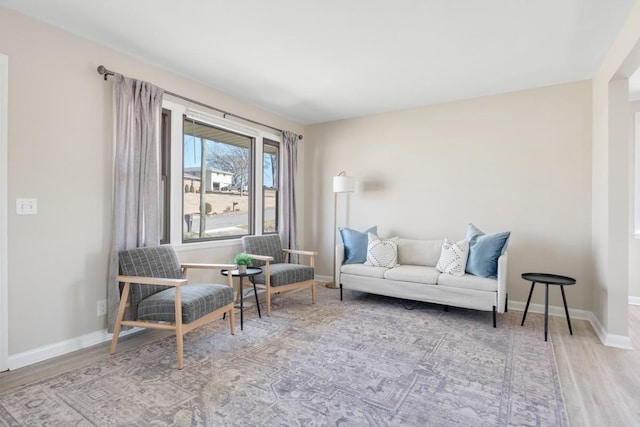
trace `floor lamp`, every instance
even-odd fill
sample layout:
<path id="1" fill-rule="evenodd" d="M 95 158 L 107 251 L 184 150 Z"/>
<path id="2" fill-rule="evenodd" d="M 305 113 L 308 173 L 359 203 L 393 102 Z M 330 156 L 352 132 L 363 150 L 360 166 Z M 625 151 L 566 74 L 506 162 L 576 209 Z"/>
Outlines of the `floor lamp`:
<path id="1" fill-rule="evenodd" d="M 333 281 L 326 284 L 325 286 L 329 288 L 336 288 L 338 287 L 335 281 L 335 274 L 336 264 L 335 259 L 337 216 L 337 197 L 338 193 L 342 193 L 353 192 L 355 189 L 355 177 L 347 176 L 345 171 L 341 171 L 339 174 L 333 177 L 334 208 L 333 229 L 333 268 L 332 273 Z"/>

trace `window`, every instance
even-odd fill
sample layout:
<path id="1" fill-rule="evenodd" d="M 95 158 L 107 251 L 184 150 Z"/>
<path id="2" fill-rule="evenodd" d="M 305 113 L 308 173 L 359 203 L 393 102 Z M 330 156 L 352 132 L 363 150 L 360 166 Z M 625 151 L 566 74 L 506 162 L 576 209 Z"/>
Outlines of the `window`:
<path id="1" fill-rule="evenodd" d="M 192 118 L 185 117 L 183 124 L 184 143 L 183 152 L 183 167 L 184 185 L 183 212 L 185 219 L 183 234 L 183 242 L 234 237 L 252 234 L 251 219 L 252 171 L 252 155 L 254 143 L 253 138 L 199 122 Z"/>
<path id="2" fill-rule="evenodd" d="M 168 148 L 164 149 L 162 163 L 169 171 L 163 174 L 171 191 L 164 194 L 166 200 L 164 216 L 168 244 L 187 244 L 230 240 L 253 234 L 278 232 L 279 182 L 279 136 L 204 112 L 193 110 L 172 101 L 164 100 L 163 109 L 162 140 L 167 142 Z"/>
<path id="3" fill-rule="evenodd" d="M 279 231 L 278 224 L 279 196 L 279 145 L 276 141 L 265 140 L 263 152 L 263 234 L 276 233 Z"/>

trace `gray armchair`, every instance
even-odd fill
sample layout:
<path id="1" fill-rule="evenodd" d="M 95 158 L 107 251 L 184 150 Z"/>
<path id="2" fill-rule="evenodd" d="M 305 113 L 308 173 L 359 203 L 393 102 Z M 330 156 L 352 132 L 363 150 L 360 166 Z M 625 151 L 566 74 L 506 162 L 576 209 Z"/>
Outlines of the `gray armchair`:
<path id="1" fill-rule="evenodd" d="M 166 245 L 161 246 L 138 248 L 119 252 L 120 274 L 117 280 L 123 284 L 110 352 L 114 355 L 122 325 L 126 326 L 175 331 L 176 337 L 178 368 L 183 369 L 183 335 L 196 328 L 228 312 L 231 334 L 234 334 L 234 294 L 231 274 L 227 279 L 227 284 L 189 284 L 185 277 L 189 268 L 224 269 L 232 269 L 237 266 L 230 264 L 181 264 L 173 247 Z M 131 320 L 124 320 L 125 310 L 128 306 Z"/>
<path id="2" fill-rule="evenodd" d="M 253 266 L 263 268 L 262 274 L 253 277 L 257 287 L 263 287 L 266 291 L 267 316 L 270 316 L 271 308 L 271 296 L 278 293 L 307 287 L 311 288 L 312 304 L 315 304 L 316 294 L 314 272 L 315 263 L 314 258 L 318 252 L 308 251 L 283 249 L 279 235 L 266 235 L 264 236 L 243 236 L 242 241 L 244 251 L 253 257 Z M 289 254 L 295 254 L 309 257 L 309 265 L 289 263 Z"/>

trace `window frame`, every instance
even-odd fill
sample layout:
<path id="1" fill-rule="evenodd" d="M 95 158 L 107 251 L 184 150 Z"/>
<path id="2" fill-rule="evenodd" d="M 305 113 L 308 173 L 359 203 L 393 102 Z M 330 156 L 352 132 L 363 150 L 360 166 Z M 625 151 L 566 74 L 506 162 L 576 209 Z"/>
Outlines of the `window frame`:
<path id="1" fill-rule="evenodd" d="M 265 221 L 264 221 L 266 205 L 265 196 L 265 187 L 263 181 L 262 190 L 262 210 L 263 218 L 261 222 L 262 226 L 262 235 L 273 234 L 279 234 L 280 228 L 281 184 L 281 172 L 282 162 L 281 158 L 282 152 L 282 144 L 272 139 L 264 138 L 263 141 L 262 170 L 262 176 L 264 180 L 264 146 L 268 146 L 275 147 L 277 151 L 277 156 L 276 158 L 277 162 L 275 186 L 269 188 L 275 190 L 276 194 L 275 207 L 275 231 L 265 231 Z"/>
<path id="2" fill-rule="evenodd" d="M 171 135 L 170 154 L 171 158 L 170 175 L 170 197 L 169 216 L 170 220 L 169 235 L 169 241 L 172 245 L 196 249 L 200 248 L 236 245 L 241 236 L 225 238 L 189 240 L 183 242 L 183 150 L 183 127 L 184 115 L 205 124 L 253 138 L 251 182 L 249 186 L 254 189 L 248 197 L 251 197 L 249 216 L 251 235 L 257 235 L 262 234 L 263 226 L 263 162 L 256 159 L 263 159 L 263 145 L 265 140 L 270 140 L 274 142 L 281 141 L 281 136 L 275 133 L 248 126 L 219 116 L 220 113 L 197 110 L 179 102 L 167 99 L 163 101 L 163 109 L 171 111 L 171 124 L 170 129 Z M 280 212 L 276 212 L 277 223 L 281 223 Z M 279 151 L 283 144 L 279 142 Z"/>

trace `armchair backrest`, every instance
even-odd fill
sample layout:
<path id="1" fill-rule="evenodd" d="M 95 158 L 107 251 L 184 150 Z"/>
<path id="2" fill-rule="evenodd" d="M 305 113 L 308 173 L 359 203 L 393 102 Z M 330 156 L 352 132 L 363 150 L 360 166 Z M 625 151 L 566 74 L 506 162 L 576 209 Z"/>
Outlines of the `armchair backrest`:
<path id="1" fill-rule="evenodd" d="M 160 245 L 162 246 L 137 248 L 119 252 L 119 269 L 121 275 L 144 277 L 179 279 L 184 278 L 180 262 L 174 248 L 169 245 Z M 137 319 L 137 312 L 138 304 L 144 299 L 169 287 L 164 286 L 150 285 L 138 285 L 132 283 L 130 295 L 131 315 L 133 319 Z"/>
<path id="2" fill-rule="evenodd" d="M 280 263 L 284 262 L 284 255 L 281 240 L 279 235 L 275 235 L 252 236 L 246 236 L 242 237 L 243 248 L 246 253 L 274 257 L 272 263 Z M 257 267 L 263 266 L 266 262 L 255 260 L 253 260 L 252 264 Z"/>

